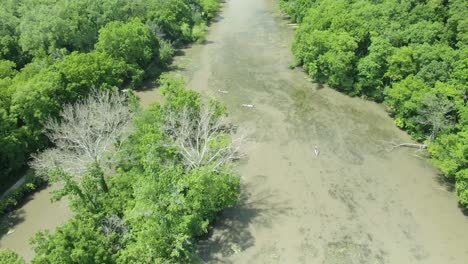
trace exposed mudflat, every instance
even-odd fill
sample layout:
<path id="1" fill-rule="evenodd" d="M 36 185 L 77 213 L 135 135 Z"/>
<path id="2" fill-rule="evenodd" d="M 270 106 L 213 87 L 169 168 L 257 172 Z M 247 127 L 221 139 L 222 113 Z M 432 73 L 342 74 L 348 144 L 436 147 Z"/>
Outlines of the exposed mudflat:
<path id="1" fill-rule="evenodd" d="M 239 206 L 225 211 L 208 238 L 201 243 L 199 250 L 205 261 L 213 263 L 303 263 L 352 264 L 399 263 L 468 263 L 468 218 L 458 208 L 456 198 L 448 186 L 440 181 L 437 171 L 425 160 L 417 157 L 413 149 L 398 149 L 387 153 L 383 141 L 410 142 L 409 137 L 397 128 L 380 105 L 357 98 L 350 98 L 331 89 L 311 83 L 300 69 L 290 70 L 287 65 L 292 61 L 290 49 L 294 30 L 279 13 L 275 0 L 227 0 L 217 22 L 212 25 L 206 43 L 184 50 L 175 62 L 176 71 L 187 79 L 189 87 L 219 99 L 228 106 L 232 120 L 250 133 L 250 140 L 244 149 L 248 158 L 241 163 L 238 170 L 243 182 L 242 199 Z M 146 91 L 142 96 L 144 102 L 150 102 L 156 92 Z M 313 150 L 316 144 L 321 151 L 317 158 Z M 254 104 L 253 108 L 243 107 L 242 104 Z"/>

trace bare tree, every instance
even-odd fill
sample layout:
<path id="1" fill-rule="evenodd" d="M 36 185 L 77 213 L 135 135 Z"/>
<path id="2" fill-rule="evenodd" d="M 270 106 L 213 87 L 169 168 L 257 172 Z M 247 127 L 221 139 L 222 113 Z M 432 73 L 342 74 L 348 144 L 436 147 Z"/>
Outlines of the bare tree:
<path id="1" fill-rule="evenodd" d="M 429 125 L 431 128 L 431 133 L 429 137 L 430 140 L 434 140 L 437 136 L 440 131 L 449 127 L 453 122 L 446 116 L 455 109 L 454 103 L 446 98 L 433 94 L 428 94 L 430 95 L 425 96 L 423 100 L 424 107 L 418 111 L 419 115 L 415 121 L 423 125 Z"/>
<path id="2" fill-rule="evenodd" d="M 121 246 L 124 241 L 128 235 L 130 231 L 130 227 L 123 221 L 123 219 L 118 216 L 114 214 L 112 214 L 100 220 L 102 231 L 107 237 L 115 236 L 118 240 L 114 240 L 112 247 L 114 251 L 115 252 L 116 252 L 121 249 Z"/>
<path id="3" fill-rule="evenodd" d="M 174 110 L 166 114 L 165 131 L 173 139 L 173 145 L 178 151 L 182 157 L 186 166 L 191 169 L 202 166 L 210 166 L 215 170 L 221 166 L 231 161 L 238 159 L 241 155 L 239 151 L 245 136 L 243 135 L 234 135 L 235 129 L 227 123 L 224 117 L 217 112 L 216 106 L 205 102 L 198 111 L 185 107 L 182 111 L 178 112 Z"/>
<path id="4" fill-rule="evenodd" d="M 31 165 L 40 176 L 47 176 L 51 170 L 60 170 L 73 177 L 79 178 L 89 172 L 90 165 L 96 167 L 101 173 L 93 173 L 103 178 L 104 173 L 112 170 L 115 166 L 120 147 L 129 134 L 131 127 L 133 114 L 128 105 L 126 94 L 116 91 L 100 90 L 94 92 L 87 98 L 74 104 L 66 105 L 60 114 L 60 119 L 51 119 L 46 123 L 47 135 L 54 146 L 35 156 Z"/>
<path id="5" fill-rule="evenodd" d="M 109 236 L 113 234 L 117 234 L 120 237 L 124 237 L 128 234 L 129 230 L 129 226 L 125 224 L 123 220 L 118 216 L 114 214 L 112 214 L 101 220 L 101 224 L 103 233 L 107 236 Z"/>
<path id="6" fill-rule="evenodd" d="M 453 102 L 447 99 L 435 94 L 428 94 L 422 99 L 423 106 L 418 112 L 419 115 L 412 120 L 420 124 L 430 126 L 431 133 L 429 136 L 429 141 L 434 140 L 441 131 L 450 127 L 453 122 L 447 115 L 455 109 L 455 106 Z M 397 148 L 404 147 L 415 148 L 419 151 L 425 150 L 428 146 L 425 144 L 411 143 L 403 142 L 405 143 L 390 141 L 392 142 L 385 142 L 386 150 L 390 152 Z"/>

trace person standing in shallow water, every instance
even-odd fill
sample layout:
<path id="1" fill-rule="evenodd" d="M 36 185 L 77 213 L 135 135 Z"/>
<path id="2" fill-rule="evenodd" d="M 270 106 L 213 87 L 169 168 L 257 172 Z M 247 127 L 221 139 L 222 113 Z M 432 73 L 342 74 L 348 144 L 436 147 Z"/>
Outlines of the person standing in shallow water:
<path id="1" fill-rule="evenodd" d="M 314 153 L 316 156 L 317 158 L 319 156 L 320 152 L 319 148 L 316 146 L 314 146 Z"/>

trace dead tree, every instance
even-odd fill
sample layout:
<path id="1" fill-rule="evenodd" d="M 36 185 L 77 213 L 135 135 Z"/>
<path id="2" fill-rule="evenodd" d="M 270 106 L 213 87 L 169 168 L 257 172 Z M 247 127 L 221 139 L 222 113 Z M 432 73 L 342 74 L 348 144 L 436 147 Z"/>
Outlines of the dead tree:
<path id="1" fill-rule="evenodd" d="M 427 145 L 423 144 L 413 143 L 403 143 L 389 142 L 385 142 L 385 146 L 387 151 L 390 152 L 396 149 L 401 147 L 414 148 L 419 150 L 420 151 L 426 149 L 427 149 Z"/>
<path id="2" fill-rule="evenodd" d="M 102 231 L 107 237 L 110 237 L 115 236 L 116 239 L 117 237 L 117 241 L 116 242 L 113 238 L 114 242 L 112 245 L 113 251 L 117 252 L 117 251 L 121 249 L 121 245 L 130 232 L 130 228 L 129 227 L 123 220 L 123 219 L 118 216 L 114 214 L 112 214 L 100 220 Z"/>
<path id="3" fill-rule="evenodd" d="M 418 111 L 419 116 L 415 120 L 417 123 L 430 126 L 431 130 L 431 133 L 429 137 L 431 141 L 435 139 L 439 133 L 441 131 L 449 127 L 454 123 L 446 116 L 451 112 L 455 110 L 455 104 L 451 101 L 445 98 L 438 95 L 430 94 L 423 98 L 423 103 L 424 107 Z"/>
<path id="4" fill-rule="evenodd" d="M 104 174 L 112 171 L 116 164 L 120 147 L 130 133 L 133 115 L 127 103 L 127 96 L 117 91 L 101 90 L 94 92 L 87 98 L 74 104 L 66 105 L 60 114 L 60 119 L 51 119 L 46 123 L 47 135 L 54 146 L 35 156 L 31 164 L 37 174 L 45 177 L 49 176 L 51 171 L 59 170 L 74 178 L 80 178 L 89 172 L 90 166 L 98 170 L 95 177 L 102 177 L 101 182 L 105 185 Z"/>
<path id="5" fill-rule="evenodd" d="M 453 121 L 448 117 L 448 114 L 453 111 L 455 107 L 454 103 L 446 98 L 436 94 L 428 94 L 422 99 L 423 107 L 418 110 L 418 116 L 414 118 L 414 122 L 430 127 L 430 134 L 428 138 L 429 141 L 433 141 L 441 131 L 448 128 L 452 125 Z M 397 148 L 403 147 L 416 148 L 420 151 L 427 149 L 428 146 L 425 144 L 409 143 L 404 143 L 386 142 L 387 151 L 392 151 Z"/>
<path id="6" fill-rule="evenodd" d="M 221 166 L 229 162 L 241 158 L 239 150 L 246 136 L 242 135 L 234 136 L 234 129 L 228 125 L 223 116 L 218 113 L 216 106 L 206 103 L 197 110 L 186 108 L 179 112 L 171 111 L 166 114 L 165 131 L 172 139 L 173 145 L 178 151 L 183 158 L 185 165 L 190 169 L 202 166 L 210 166 L 215 170 Z"/>

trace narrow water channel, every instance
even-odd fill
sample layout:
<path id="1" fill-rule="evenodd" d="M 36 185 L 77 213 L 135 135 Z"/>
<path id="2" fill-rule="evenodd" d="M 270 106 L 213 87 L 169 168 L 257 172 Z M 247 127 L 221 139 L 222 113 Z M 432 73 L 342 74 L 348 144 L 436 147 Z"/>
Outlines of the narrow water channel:
<path id="1" fill-rule="evenodd" d="M 440 183 L 437 171 L 412 150 L 400 149 L 390 152 L 385 150 L 385 141 L 410 142 L 409 137 L 397 128 L 380 105 L 356 98 L 350 98 L 324 86 L 313 84 L 301 70 L 288 70 L 288 65 L 292 60 L 290 47 L 294 31 L 281 16 L 275 0 L 227 0 L 218 21 L 212 25 L 206 43 L 186 49 L 175 61 L 176 72 L 186 79 L 189 87 L 220 100 L 228 106 L 233 121 L 249 134 L 249 140 L 244 149 L 247 158 L 241 162 L 238 170 L 243 182 L 242 198 L 239 206 L 225 211 L 209 235 L 199 246 L 199 253 L 208 263 L 310 263 L 339 264 L 412 263 L 466 263 L 468 259 L 468 218 L 461 213 L 457 206 L 456 198 L 449 186 Z M 35 195 L 18 213 L 21 222 L 14 227 L 16 232 L 0 239 L 0 246 L 14 249 L 29 259 L 33 255 L 26 242 L 38 229 L 53 228 L 70 216 L 65 203 L 51 205 L 45 190 Z M 155 89 L 138 93 L 145 105 L 155 100 L 159 92 Z M 315 156 L 314 145 L 320 149 L 320 155 Z M 252 103 L 253 108 L 241 106 Z"/>
<path id="2" fill-rule="evenodd" d="M 6 218 L 0 220 L 5 224 L 10 225 L 10 234 L 2 234 L 0 241 L 0 248 L 8 248 L 12 249 L 25 258 L 28 263 L 34 255 L 34 253 L 29 244 L 29 240 L 40 230 L 53 229 L 57 226 L 64 223 L 70 218 L 72 213 L 68 207 L 68 202 L 65 198 L 57 202 L 51 203 L 51 195 L 50 193 L 53 187 L 47 187 L 37 192 L 28 198 L 23 205 L 17 210 L 13 212 Z"/>

